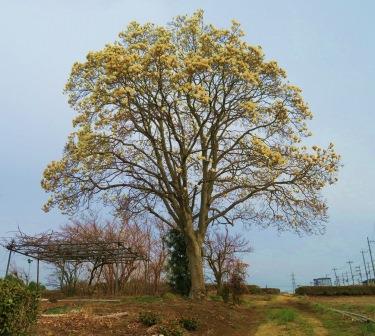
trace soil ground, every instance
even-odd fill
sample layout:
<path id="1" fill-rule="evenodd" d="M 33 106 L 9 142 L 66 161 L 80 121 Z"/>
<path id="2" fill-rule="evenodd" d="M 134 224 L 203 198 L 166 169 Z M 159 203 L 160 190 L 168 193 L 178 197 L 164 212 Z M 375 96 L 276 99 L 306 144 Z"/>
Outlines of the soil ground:
<path id="1" fill-rule="evenodd" d="M 164 298 L 147 296 L 122 298 L 117 301 L 63 300 L 53 303 L 46 301 L 42 303 L 42 315 L 39 320 L 36 331 L 37 336 L 69 336 L 78 335 L 82 336 L 127 335 L 137 336 L 158 335 L 162 334 L 159 330 L 160 325 L 177 325 L 180 318 L 199 320 L 198 331 L 184 331 L 184 335 L 243 336 L 364 336 L 375 335 L 375 324 L 356 322 L 330 310 L 330 307 L 363 314 L 375 318 L 375 297 L 298 297 L 290 295 L 249 295 L 244 297 L 241 305 L 235 306 L 218 301 L 216 297 L 202 303 L 196 303 L 173 296 Z M 160 319 L 157 325 L 149 327 L 143 325 L 139 320 L 139 314 L 147 311 L 155 313 Z M 173 336 L 178 334 L 169 334 Z"/>

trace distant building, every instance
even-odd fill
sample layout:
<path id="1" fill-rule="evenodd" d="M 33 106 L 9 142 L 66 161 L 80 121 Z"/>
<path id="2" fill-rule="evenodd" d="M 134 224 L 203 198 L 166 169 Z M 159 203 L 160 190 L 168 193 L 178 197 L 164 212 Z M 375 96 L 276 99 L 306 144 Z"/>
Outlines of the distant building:
<path id="1" fill-rule="evenodd" d="M 332 282 L 331 278 L 327 277 L 323 277 L 325 278 L 319 278 L 313 279 L 313 282 L 314 286 L 332 286 Z"/>

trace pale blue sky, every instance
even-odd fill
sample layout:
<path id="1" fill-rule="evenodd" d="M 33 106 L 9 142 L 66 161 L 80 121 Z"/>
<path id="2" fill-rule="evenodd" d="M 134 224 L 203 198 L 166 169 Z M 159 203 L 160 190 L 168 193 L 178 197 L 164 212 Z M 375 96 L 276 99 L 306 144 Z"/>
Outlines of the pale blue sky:
<path id="1" fill-rule="evenodd" d="M 246 232 L 256 251 L 247 258 L 250 264 L 250 281 L 258 284 L 291 289 L 290 272 L 296 272 L 297 283 L 309 283 L 312 278 L 330 273 L 333 266 L 345 269 L 345 262 L 350 259 L 356 262 L 361 262 L 359 251 L 365 244 L 366 235 L 375 236 L 375 159 L 374 97 L 375 83 L 375 40 L 374 1 L 296 1 L 256 1 L 246 0 L 217 1 L 140 0 L 136 1 L 116 0 L 32 0 L 0 0 L 0 177 L 0 237 L 19 227 L 30 233 L 56 228 L 67 220 L 56 212 L 45 214 L 40 209 L 46 197 L 39 184 L 43 169 L 50 160 L 59 158 L 66 138 L 70 130 L 73 113 L 68 106 L 62 90 L 73 62 L 82 59 L 88 51 L 102 48 L 105 43 L 115 40 L 119 31 L 133 20 L 166 24 L 174 15 L 190 13 L 199 8 L 205 9 L 206 21 L 225 28 L 233 18 L 242 23 L 248 42 L 262 46 L 268 59 L 276 59 L 287 71 L 291 82 L 303 88 L 305 98 L 316 116 L 309 126 L 314 133 L 313 142 L 324 146 L 333 141 L 343 158 L 343 166 L 338 184 L 324 191 L 331 211 L 326 235 L 300 238 L 290 234 L 279 235 L 272 230 L 261 231 L 255 228 Z M 0 254 L 0 273 L 5 269 L 5 255 L 3 250 Z"/>

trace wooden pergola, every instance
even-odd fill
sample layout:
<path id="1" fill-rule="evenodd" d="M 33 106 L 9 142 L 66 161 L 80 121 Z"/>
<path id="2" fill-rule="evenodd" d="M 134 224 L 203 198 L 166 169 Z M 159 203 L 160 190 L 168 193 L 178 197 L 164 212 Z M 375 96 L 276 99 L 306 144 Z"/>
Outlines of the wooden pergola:
<path id="1" fill-rule="evenodd" d="M 37 260 L 37 286 L 39 286 L 40 260 L 48 263 L 69 262 L 93 262 L 99 260 L 102 265 L 108 264 L 112 264 L 116 265 L 115 281 L 117 293 L 118 287 L 118 263 L 135 260 L 148 260 L 141 253 L 134 251 L 123 242 L 119 241 L 92 240 L 85 242 L 68 241 L 54 235 L 50 234 L 42 236 L 27 236 L 23 235 L 12 239 L 2 244 L 9 252 L 6 270 L 6 277 L 8 275 L 12 254 L 15 253 Z"/>

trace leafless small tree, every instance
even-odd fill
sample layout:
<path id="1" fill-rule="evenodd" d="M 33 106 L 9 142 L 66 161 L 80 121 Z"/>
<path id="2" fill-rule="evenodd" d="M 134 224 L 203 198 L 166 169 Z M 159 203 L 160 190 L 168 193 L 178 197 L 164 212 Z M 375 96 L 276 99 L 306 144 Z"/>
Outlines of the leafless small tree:
<path id="1" fill-rule="evenodd" d="M 204 247 L 204 257 L 209 267 L 213 274 L 217 288 L 218 295 L 221 295 L 224 281 L 227 279 L 232 268 L 234 261 L 238 259 L 238 254 L 248 253 L 252 252 L 252 248 L 250 246 L 248 241 L 239 234 L 230 235 L 226 226 L 224 230 L 218 230 L 209 232 Z"/>
<path id="2" fill-rule="evenodd" d="M 241 295 L 242 295 L 247 292 L 246 291 L 246 280 L 248 264 L 245 263 L 238 259 L 234 259 L 231 264 L 231 268 L 229 276 L 229 287 L 232 293 L 232 296 L 233 304 L 238 304 L 240 303 Z"/>
<path id="3" fill-rule="evenodd" d="M 156 292 L 157 293 L 166 258 L 166 251 L 160 238 L 162 232 L 163 224 L 155 224 L 154 221 L 147 218 L 131 218 L 123 211 L 118 217 L 105 221 L 100 220 L 98 217 L 92 214 L 79 220 L 75 220 L 68 224 L 62 227 L 62 234 L 65 240 L 81 243 L 93 241 L 105 241 L 110 242 L 119 241 L 124 242 L 126 246 L 146 257 L 144 260 L 131 259 L 118 261 L 118 269 L 116 272 L 116 265 L 108 263 L 100 254 L 85 264 L 87 276 L 87 283 L 90 288 L 95 284 L 99 284 L 107 292 L 112 292 L 115 288 L 116 273 L 117 273 L 119 289 L 124 291 L 130 280 L 134 280 L 143 291 Z"/>
<path id="4" fill-rule="evenodd" d="M 73 262 L 69 261 L 69 262 L 56 261 L 54 264 L 54 270 L 52 276 L 55 277 L 59 284 L 60 290 L 64 292 L 69 295 L 75 294 L 78 282 L 83 271 L 83 264 L 80 262 Z"/>

